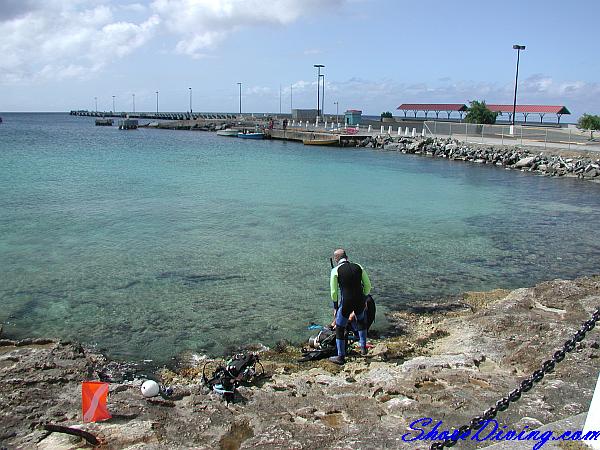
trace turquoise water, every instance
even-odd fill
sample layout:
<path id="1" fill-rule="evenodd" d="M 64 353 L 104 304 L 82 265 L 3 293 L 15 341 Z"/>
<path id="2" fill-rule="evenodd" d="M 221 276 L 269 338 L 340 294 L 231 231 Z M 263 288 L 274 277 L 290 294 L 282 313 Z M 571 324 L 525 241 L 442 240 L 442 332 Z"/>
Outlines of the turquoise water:
<path id="1" fill-rule="evenodd" d="M 271 345 L 281 339 L 300 341 L 308 337 L 307 324 L 329 320 L 328 281 L 330 252 L 337 246 L 347 247 L 350 257 L 368 268 L 379 306 L 390 309 L 425 298 L 452 295 L 467 290 L 520 287 L 556 277 L 572 277 L 599 272 L 600 240 L 600 185 L 568 179 L 555 180 L 497 168 L 362 149 L 312 148 L 289 142 L 237 140 L 203 132 L 140 130 L 128 132 L 93 125 L 93 119 L 57 114 L 4 114 L 0 132 L 0 318 L 9 337 L 50 336 L 80 340 L 120 358 L 165 361 L 182 350 L 219 354 L 250 341 Z"/>

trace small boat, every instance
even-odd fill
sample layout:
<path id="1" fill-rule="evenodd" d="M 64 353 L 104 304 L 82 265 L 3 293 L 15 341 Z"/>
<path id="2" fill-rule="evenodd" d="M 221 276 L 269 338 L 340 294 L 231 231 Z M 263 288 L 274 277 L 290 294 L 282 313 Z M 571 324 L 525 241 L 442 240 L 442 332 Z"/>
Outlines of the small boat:
<path id="1" fill-rule="evenodd" d="M 337 139 L 304 139 L 303 142 L 304 145 L 315 145 L 328 146 L 339 145 L 339 140 Z"/>
<path id="2" fill-rule="evenodd" d="M 226 129 L 222 130 L 219 130 L 215 133 L 217 133 L 217 135 L 222 136 L 237 137 L 237 136 L 240 131 L 236 129 Z"/>
<path id="3" fill-rule="evenodd" d="M 113 124 L 113 119 L 109 119 L 111 118 L 107 119 L 96 119 L 95 121 L 95 125 L 98 126 L 112 126 Z"/>
<path id="4" fill-rule="evenodd" d="M 0 124 L 3 122 L 2 117 L 0 117 Z"/>
<path id="5" fill-rule="evenodd" d="M 237 136 L 238 138 L 249 139 L 263 139 L 264 137 L 264 133 L 260 132 L 247 132 L 249 133 L 238 132 Z"/>

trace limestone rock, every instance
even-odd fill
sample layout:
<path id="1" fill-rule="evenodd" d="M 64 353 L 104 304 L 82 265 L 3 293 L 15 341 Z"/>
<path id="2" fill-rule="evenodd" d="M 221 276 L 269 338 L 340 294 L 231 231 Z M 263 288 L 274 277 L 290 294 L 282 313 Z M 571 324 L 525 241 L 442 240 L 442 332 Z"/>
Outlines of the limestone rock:
<path id="1" fill-rule="evenodd" d="M 534 156 L 530 157 L 526 157 L 519 160 L 515 165 L 516 168 L 519 168 L 528 167 L 532 165 L 536 158 L 537 157 Z"/>

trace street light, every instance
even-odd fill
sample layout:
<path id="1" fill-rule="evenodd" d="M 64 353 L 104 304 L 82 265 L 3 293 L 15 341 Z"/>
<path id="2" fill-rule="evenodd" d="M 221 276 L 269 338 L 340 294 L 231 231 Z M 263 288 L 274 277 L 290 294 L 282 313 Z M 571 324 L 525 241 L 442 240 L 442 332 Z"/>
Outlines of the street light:
<path id="1" fill-rule="evenodd" d="M 282 87 L 280 83 L 279 88 L 279 113 L 281 116 L 282 110 Z"/>
<path id="2" fill-rule="evenodd" d="M 112 94 L 113 106 L 113 115 L 116 112 L 115 107 L 115 97 L 117 96 L 113 95 Z"/>
<path id="3" fill-rule="evenodd" d="M 132 97 L 133 111 L 131 112 L 135 113 L 135 94 L 132 94 Z"/>
<path id="4" fill-rule="evenodd" d="M 95 103 L 95 112 L 99 111 L 98 110 L 97 103 L 97 97 L 94 97 Z"/>
<path id="5" fill-rule="evenodd" d="M 193 111 L 192 110 L 192 89 L 193 88 L 189 87 L 189 103 L 190 115 L 191 115 Z"/>
<path id="6" fill-rule="evenodd" d="M 514 98 L 513 106 L 512 125 L 514 126 L 515 122 L 516 106 L 517 91 L 518 73 L 519 67 L 520 51 L 525 49 L 526 47 L 523 45 L 519 45 L 515 44 L 512 48 L 517 50 L 517 52 L 516 75 L 515 81 Z"/>
<path id="7" fill-rule="evenodd" d="M 325 76 L 323 73 L 321 76 L 323 80 L 321 100 L 321 112 L 323 116 L 325 116 L 324 109 L 324 96 L 325 80 Z"/>
<path id="8" fill-rule="evenodd" d="M 318 97 L 317 100 L 317 117 L 320 117 L 320 81 L 321 75 L 320 70 L 325 67 L 324 65 L 320 64 L 315 64 L 314 67 L 318 69 L 317 90 Z"/>
<path id="9" fill-rule="evenodd" d="M 293 85 L 290 85 L 290 113 L 293 114 Z"/>
<path id="10" fill-rule="evenodd" d="M 156 94 L 156 112 L 158 115 L 159 111 L 159 92 L 157 89 Z"/>
<path id="11" fill-rule="evenodd" d="M 339 122 L 339 103 L 340 102 L 336 101 L 334 103 L 336 106 L 336 122 Z"/>
<path id="12" fill-rule="evenodd" d="M 239 90 L 239 113 L 241 116 L 242 112 L 242 83 L 240 82 L 238 82 Z"/>

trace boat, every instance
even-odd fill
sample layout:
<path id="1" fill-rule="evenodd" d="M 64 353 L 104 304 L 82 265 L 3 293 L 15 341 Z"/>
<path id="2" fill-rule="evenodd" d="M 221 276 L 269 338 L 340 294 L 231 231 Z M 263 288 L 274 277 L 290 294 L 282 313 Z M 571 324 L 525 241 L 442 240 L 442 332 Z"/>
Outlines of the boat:
<path id="1" fill-rule="evenodd" d="M 217 133 L 217 135 L 222 136 L 237 137 L 237 136 L 240 131 L 236 129 L 222 129 L 224 130 L 219 130 L 215 133 Z"/>
<path id="2" fill-rule="evenodd" d="M 112 126 L 113 124 L 113 119 L 109 119 L 111 118 L 107 119 L 96 119 L 95 121 L 95 125 L 98 126 Z"/>
<path id="3" fill-rule="evenodd" d="M 303 142 L 304 145 L 317 145 L 326 146 L 339 145 L 339 140 L 337 139 L 304 139 Z"/>
<path id="4" fill-rule="evenodd" d="M 0 124 L 3 122 L 2 117 L 0 117 Z"/>
<path id="5" fill-rule="evenodd" d="M 237 136 L 238 138 L 249 139 L 263 139 L 264 137 L 264 133 L 260 132 L 247 132 L 249 133 L 238 132 Z"/>

